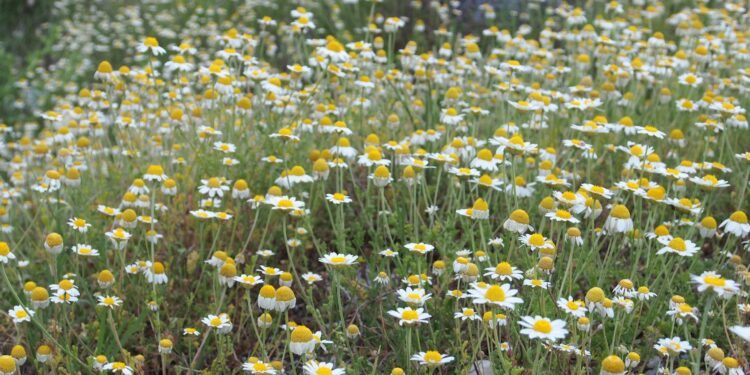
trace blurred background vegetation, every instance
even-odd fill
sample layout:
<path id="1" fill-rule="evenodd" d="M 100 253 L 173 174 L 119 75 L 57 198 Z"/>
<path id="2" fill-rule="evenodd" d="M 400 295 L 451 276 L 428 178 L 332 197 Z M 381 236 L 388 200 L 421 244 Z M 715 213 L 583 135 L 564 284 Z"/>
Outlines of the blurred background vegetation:
<path id="1" fill-rule="evenodd" d="M 54 6 L 54 0 L 0 0 L 0 122 L 12 123 L 16 118 L 17 114 L 13 109 L 13 105 L 20 92 L 16 86 L 18 80 L 43 64 L 56 38 L 58 31 L 50 21 L 52 17 Z"/>
<path id="2" fill-rule="evenodd" d="M 83 78 L 89 79 L 99 61 L 107 59 L 115 66 L 130 63 L 130 43 L 116 44 L 113 40 L 135 41 L 145 37 L 144 33 L 156 36 L 160 33 L 157 20 L 159 12 L 174 13 L 176 24 L 172 26 L 178 30 L 197 9 L 222 9 L 211 17 L 214 22 L 231 21 L 241 28 L 255 23 L 253 17 L 240 11 L 245 3 L 253 3 L 251 8 L 255 15 L 268 15 L 278 19 L 288 18 L 289 10 L 299 5 L 309 6 L 321 23 L 320 34 L 331 34 L 346 41 L 356 37 L 351 33 L 366 24 L 367 6 L 358 7 L 362 12 L 351 17 L 343 17 L 347 21 L 337 27 L 329 21 L 331 7 L 342 5 L 340 0 L 292 1 L 264 0 L 183 0 L 161 1 L 121 0 L 0 0 L 0 123 L 16 126 L 23 122 L 38 122 L 37 112 L 47 110 L 51 97 L 60 94 L 61 87 L 46 84 L 40 80 L 50 75 L 44 73 L 58 62 L 53 75 L 66 83 L 76 83 Z M 496 26 L 502 29 L 515 30 L 523 23 L 531 27 L 530 37 L 535 38 L 543 28 L 550 7 L 560 4 L 561 0 L 459 0 L 461 15 L 453 18 L 451 25 L 444 25 L 459 35 L 479 34 L 488 26 Z M 444 3 L 448 0 L 413 0 L 421 5 L 413 8 L 408 0 L 386 0 L 377 7 L 385 17 L 397 14 L 408 18 L 407 26 L 400 31 L 395 47 L 400 48 L 413 37 L 413 27 L 415 19 L 422 19 L 430 31 L 442 26 L 429 7 L 432 2 Z M 66 22 L 91 21 L 84 13 L 89 13 L 95 8 L 101 18 L 92 27 L 104 36 L 102 47 L 87 51 L 66 49 L 64 40 L 77 37 L 64 27 Z M 117 22 L 123 8 L 135 5 L 151 11 L 141 15 L 142 27 L 131 35 L 112 35 L 108 23 Z M 571 0 L 569 4 L 580 6 L 589 13 L 604 5 L 603 1 Z M 479 10 L 482 4 L 490 3 L 498 17 L 487 21 Z M 434 36 L 427 32 L 419 41 L 421 50 L 432 47 Z M 286 66 L 286 54 L 280 52 L 270 64 L 281 67 Z M 178 37 L 169 39 L 161 39 L 162 44 L 180 42 Z M 27 85 L 32 86 L 21 90 L 18 85 Z"/>

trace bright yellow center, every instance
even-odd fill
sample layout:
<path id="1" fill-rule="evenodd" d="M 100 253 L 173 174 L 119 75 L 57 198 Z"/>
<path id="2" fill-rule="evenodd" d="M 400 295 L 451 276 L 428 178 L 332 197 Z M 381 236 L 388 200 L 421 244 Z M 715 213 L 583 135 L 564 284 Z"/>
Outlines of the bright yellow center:
<path id="1" fill-rule="evenodd" d="M 506 297 L 505 292 L 503 288 L 497 285 L 491 285 L 485 292 L 485 298 L 492 302 L 501 302 L 505 301 Z"/>
<path id="2" fill-rule="evenodd" d="M 540 234 L 536 233 L 532 234 L 529 238 L 529 244 L 536 247 L 540 247 L 544 245 L 545 238 Z"/>
<path id="3" fill-rule="evenodd" d="M 708 276 L 704 277 L 704 282 L 709 285 L 712 286 L 717 287 L 721 287 L 725 286 L 726 282 L 725 278 L 719 277 L 711 276 Z"/>
<path id="4" fill-rule="evenodd" d="M 434 363 L 438 363 L 442 360 L 442 356 L 439 352 L 435 351 L 429 351 L 425 353 L 424 358 L 425 362 Z"/>
<path id="5" fill-rule="evenodd" d="M 682 238 L 676 237 L 669 242 L 668 246 L 671 248 L 681 252 L 686 250 L 686 244 L 684 240 Z"/>
<path id="6" fill-rule="evenodd" d="M 543 333 L 548 334 L 552 331 L 552 327 L 550 321 L 545 319 L 542 319 L 533 324 L 533 328 L 535 331 Z"/>
<path id="7" fill-rule="evenodd" d="M 416 320 L 418 319 L 418 315 L 416 311 L 412 310 L 404 310 L 402 314 L 402 319 L 405 320 L 409 321 Z"/>

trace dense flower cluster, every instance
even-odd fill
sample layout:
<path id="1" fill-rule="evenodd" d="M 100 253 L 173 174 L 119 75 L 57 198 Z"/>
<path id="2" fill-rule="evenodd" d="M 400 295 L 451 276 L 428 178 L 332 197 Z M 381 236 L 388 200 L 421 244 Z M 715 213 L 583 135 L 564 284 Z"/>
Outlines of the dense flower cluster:
<path id="1" fill-rule="evenodd" d="M 522 367 L 533 373 L 744 374 L 750 338 L 750 223 L 747 216 L 750 145 L 745 109 L 750 79 L 750 34 L 747 11 L 740 2 L 591 2 L 587 8 L 527 3 L 513 21 L 535 20 L 512 29 L 491 2 L 472 8 L 463 2 L 327 0 L 308 4 L 248 1 L 230 10 L 159 1 L 101 9 L 60 1 L 62 34 L 52 53 L 56 63 L 17 82 L 26 95 L 17 99 L 17 110 L 35 113 L 28 122 L 3 126 L 0 262 L 8 334 L 0 358 L 0 374 L 12 374 L 25 366 L 38 372 L 195 373 L 313 374 L 508 373 Z M 30 99 L 45 91 L 46 103 Z"/>

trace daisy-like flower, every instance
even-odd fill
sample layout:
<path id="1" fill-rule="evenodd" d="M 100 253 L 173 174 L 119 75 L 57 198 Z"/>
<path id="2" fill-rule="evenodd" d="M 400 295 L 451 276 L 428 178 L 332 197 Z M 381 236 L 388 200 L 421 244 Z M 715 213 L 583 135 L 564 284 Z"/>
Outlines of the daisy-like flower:
<path id="1" fill-rule="evenodd" d="M 712 271 L 706 271 L 699 275 L 691 275 L 692 282 L 697 285 L 698 292 L 703 292 L 710 290 L 714 292 L 719 296 L 728 299 L 739 291 L 737 284 L 734 280 L 724 278 L 716 272 Z"/>
<path id="2" fill-rule="evenodd" d="M 667 315 L 673 317 L 678 324 L 682 324 L 683 320 L 687 318 L 693 319 L 696 323 L 698 321 L 697 310 L 693 308 L 693 307 L 686 303 L 680 303 L 675 306 L 668 311 L 667 310 Z"/>
<path id="3" fill-rule="evenodd" d="M 515 279 L 519 280 L 523 278 L 523 273 L 517 268 L 513 266 L 507 262 L 500 262 L 494 267 L 485 268 L 485 276 L 489 276 L 493 279 L 498 279 L 502 281 L 511 281 Z"/>
<path id="4" fill-rule="evenodd" d="M 456 358 L 439 353 L 438 351 L 428 351 L 426 352 L 420 352 L 412 356 L 410 360 L 419 362 L 421 365 L 432 366 L 437 366 L 445 364 L 452 362 Z"/>
<path id="5" fill-rule="evenodd" d="M 474 309 L 470 308 L 463 308 L 460 312 L 456 312 L 454 313 L 454 317 L 455 319 L 459 319 L 463 321 L 470 320 L 481 320 L 482 318 L 481 316 L 477 315 L 477 313 Z"/>
<path id="6" fill-rule="evenodd" d="M 49 289 L 52 290 L 55 296 L 62 296 L 60 295 L 66 296 L 79 297 L 80 293 L 73 281 L 69 279 L 62 279 L 58 284 L 54 284 L 50 285 Z"/>
<path id="7" fill-rule="evenodd" d="M 692 73 L 687 73 L 680 75 L 678 78 L 678 82 L 682 85 L 690 86 L 691 87 L 695 87 L 700 86 L 703 81 L 703 78 Z"/>
<path id="8" fill-rule="evenodd" d="M 159 43 L 157 39 L 153 37 L 146 37 L 143 42 L 136 47 L 137 51 L 141 53 L 149 52 L 156 56 L 161 55 L 166 53 L 165 49 L 159 46 Z"/>
<path id="9" fill-rule="evenodd" d="M 568 222 L 573 224 L 580 223 L 580 220 L 574 217 L 571 212 L 563 209 L 558 209 L 553 212 L 548 212 L 545 216 L 553 221 L 564 222 Z"/>
<path id="10" fill-rule="evenodd" d="M 530 220 L 527 212 L 521 209 L 517 209 L 512 212 L 509 217 L 503 224 L 503 228 L 509 231 L 518 233 L 523 234 L 529 230 L 534 230 L 532 226 L 529 225 Z"/>
<path id="11" fill-rule="evenodd" d="M 103 366 L 102 365 L 102 369 L 109 372 L 118 373 L 125 375 L 131 375 L 135 372 L 131 367 L 122 362 L 110 362 Z"/>
<path id="12" fill-rule="evenodd" d="M 473 219 L 479 219 L 484 220 L 489 219 L 489 207 L 487 202 L 483 198 L 478 198 L 474 203 L 472 207 L 467 209 L 461 209 L 456 211 L 458 214 L 469 217 Z"/>
<path id="13" fill-rule="evenodd" d="M 592 194 L 597 195 L 603 198 L 607 199 L 611 199 L 613 195 L 612 191 L 604 187 L 587 183 L 583 183 L 580 188 Z"/>
<path id="14" fill-rule="evenodd" d="M 611 209 L 610 213 L 605 222 L 604 229 L 609 233 L 626 233 L 633 230 L 633 221 L 631 217 L 630 212 L 626 206 L 617 204 Z"/>
<path id="15" fill-rule="evenodd" d="M 350 197 L 342 193 L 338 193 L 330 194 L 326 194 L 326 200 L 334 204 L 340 204 L 351 203 L 352 201 Z"/>
<path id="16" fill-rule="evenodd" d="M 463 121 L 464 114 L 459 113 L 455 108 L 451 107 L 442 110 L 440 117 L 440 122 L 446 125 L 456 125 Z"/>
<path id="17" fill-rule="evenodd" d="M 702 188 L 706 190 L 712 190 L 716 188 L 725 188 L 730 186 L 728 182 L 724 180 L 716 178 L 714 175 L 709 174 L 702 177 L 692 177 L 688 180 L 698 185 Z"/>
<path id="18" fill-rule="evenodd" d="M 400 300 L 410 305 L 415 306 L 420 306 L 424 305 L 426 301 L 430 299 L 432 295 L 428 293 L 422 288 L 417 288 L 413 289 L 409 287 L 405 289 L 396 290 Z"/>
<path id="19" fill-rule="evenodd" d="M 587 309 L 583 300 L 573 300 L 573 298 L 569 296 L 567 299 L 560 297 L 557 302 L 557 306 L 562 310 L 568 314 L 577 318 L 585 316 Z"/>
<path id="20" fill-rule="evenodd" d="M 398 252 L 391 250 L 393 249 L 388 248 L 379 252 L 380 255 L 383 256 L 390 258 L 392 258 L 398 256 Z"/>
<path id="21" fill-rule="evenodd" d="M 198 188 L 199 192 L 204 195 L 208 195 L 210 197 L 223 197 L 225 191 L 229 191 L 231 189 L 227 184 L 230 182 L 218 177 L 212 177 L 208 179 L 202 179 L 201 184 Z"/>
<path id="22" fill-rule="evenodd" d="M 410 325 L 414 324 L 427 323 L 431 316 L 430 314 L 426 313 L 423 308 L 418 308 L 414 309 L 410 307 L 405 308 L 398 308 L 395 310 L 388 311 L 388 315 L 399 319 L 399 325 L 402 326 L 405 324 Z"/>
<path id="23" fill-rule="evenodd" d="M 532 339 L 538 338 L 544 340 L 556 341 L 565 337 L 568 333 L 565 321 L 559 319 L 555 320 L 539 316 L 523 316 L 519 322 L 520 325 L 524 328 L 520 330 L 520 333 L 525 335 Z"/>
<path id="24" fill-rule="evenodd" d="M 165 268 L 162 263 L 157 261 L 145 268 L 144 268 L 143 272 L 149 282 L 153 284 L 164 284 L 168 282 L 168 278 L 165 272 Z"/>
<path id="25" fill-rule="evenodd" d="M 7 264 L 9 260 L 13 260 L 17 258 L 16 257 L 11 251 L 9 245 L 5 242 L 0 242 L 0 262 Z"/>
<path id="26" fill-rule="evenodd" d="M 663 338 L 658 340 L 654 347 L 657 351 L 666 356 L 673 355 L 678 355 L 681 353 L 690 351 L 692 349 L 692 345 L 687 341 L 683 341 L 680 337 L 676 336 L 672 338 Z"/>
<path id="27" fill-rule="evenodd" d="M 539 279 L 524 279 L 523 284 L 524 286 L 528 286 L 533 288 L 537 288 L 546 289 L 549 287 L 550 283 L 546 281 Z"/>
<path id="28" fill-rule="evenodd" d="M 277 372 L 275 368 L 271 364 L 255 359 L 254 361 L 248 362 L 243 363 L 242 367 L 244 371 L 249 372 L 252 374 L 263 375 L 275 375 Z"/>
<path id="29" fill-rule="evenodd" d="M 658 241 L 664 246 L 656 253 L 659 255 L 663 254 L 672 253 L 677 254 L 684 257 L 689 257 L 693 255 L 701 249 L 692 242 L 688 240 L 685 240 L 679 237 L 675 237 L 673 238 L 659 238 Z"/>
<path id="30" fill-rule="evenodd" d="M 724 231 L 732 234 L 740 238 L 742 238 L 750 234 L 750 223 L 748 223 L 748 218 L 744 211 L 735 211 L 732 215 L 721 223 L 719 227 L 723 229 Z"/>
<path id="31" fill-rule="evenodd" d="M 511 288 L 510 284 L 504 284 L 500 285 L 496 284 L 486 285 L 482 285 L 475 283 L 469 291 L 469 294 L 475 304 L 489 304 L 512 310 L 516 304 L 520 304 L 523 303 L 523 299 L 514 296 L 519 292 L 516 290 Z"/>
<path id="32" fill-rule="evenodd" d="M 524 245 L 535 251 L 542 249 L 553 249 L 554 245 L 550 242 L 542 235 L 538 233 L 532 234 L 526 234 L 519 237 L 519 242 Z"/>
<path id="33" fill-rule="evenodd" d="M 68 226 L 77 231 L 81 233 L 86 233 L 91 226 L 91 224 L 86 222 L 86 220 L 79 218 L 75 217 L 68 220 Z"/>
<path id="34" fill-rule="evenodd" d="M 83 244 L 77 244 L 71 248 L 72 251 L 78 255 L 83 256 L 94 257 L 99 255 L 99 251 L 93 248 L 89 245 Z"/>
<path id="35" fill-rule="evenodd" d="M 619 356 L 611 355 L 606 357 L 602 360 L 601 367 L 600 375 L 624 375 L 626 372 L 626 364 Z"/>
<path id="36" fill-rule="evenodd" d="M 315 349 L 316 341 L 313 333 L 310 329 L 303 325 L 299 325 L 294 327 L 290 335 L 290 348 L 291 352 L 295 354 L 300 356 L 311 352 Z"/>
<path id="37" fill-rule="evenodd" d="M 273 267 L 261 265 L 259 270 L 258 271 L 267 276 L 278 276 L 282 274 L 283 272 L 279 269 L 275 267 Z"/>
<path id="38" fill-rule="evenodd" d="M 10 310 L 8 310 L 8 315 L 11 317 L 14 324 L 17 324 L 25 322 L 30 322 L 32 317 L 35 313 L 34 311 L 20 305 L 16 305 Z"/>
<path id="39" fill-rule="evenodd" d="M 260 284 L 264 283 L 263 282 L 262 278 L 259 277 L 255 275 L 251 275 L 243 274 L 242 275 L 234 277 L 234 281 L 238 282 L 244 286 L 251 287 Z"/>
<path id="40" fill-rule="evenodd" d="M 183 335 L 188 336 L 198 336 L 200 335 L 200 331 L 193 327 L 187 327 L 183 329 Z"/>
<path id="41" fill-rule="evenodd" d="M 266 203 L 271 205 L 273 210 L 290 211 L 299 210 L 305 208 L 305 202 L 299 201 L 294 197 L 282 196 L 275 196 L 268 199 Z"/>
<path id="42" fill-rule="evenodd" d="M 537 149 L 537 145 L 529 142 L 524 141 L 523 137 L 519 135 L 514 135 L 509 139 L 501 138 L 493 138 L 493 140 L 497 140 L 497 144 L 507 151 L 512 153 L 519 154 L 527 154 L 532 152 Z"/>
<path id="43" fill-rule="evenodd" d="M 100 306 L 102 306 L 111 309 L 121 306 L 122 302 L 123 301 L 119 298 L 115 296 L 97 296 L 98 304 Z"/>
<path id="44" fill-rule="evenodd" d="M 633 295 L 639 300 L 648 300 L 654 297 L 656 297 L 656 294 L 650 291 L 648 287 L 644 286 L 642 286 L 637 289 L 635 294 Z"/>
<path id="45" fill-rule="evenodd" d="M 409 243 L 405 245 L 404 246 L 404 247 L 413 252 L 424 255 L 434 250 L 434 246 L 429 244 L 423 243 Z"/>
<path id="46" fill-rule="evenodd" d="M 231 327 L 231 322 L 226 314 L 212 315 L 210 314 L 205 317 L 201 319 L 201 322 L 210 328 L 214 328 L 215 329 L 220 330 L 224 328 Z"/>
<path id="47" fill-rule="evenodd" d="M 315 283 L 323 280 L 321 276 L 319 274 L 311 272 L 307 272 L 303 274 L 300 277 L 308 283 L 308 285 L 312 285 Z"/>
<path id="48" fill-rule="evenodd" d="M 311 360 L 304 365 L 303 368 L 305 375 L 343 375 L 347 372 L 343 369 L 339 369 L 335 368 L 333 363 L 321 362 L 315 360 Z"/>
<path id="49" fill-rule="evenodd" d="M 348 266 L 355 264 L 358 260 L 358 256 L 347 254 L 332 253 L 328 253 L 318 260 L 321 262 L 335 267 Z"/>
<path id="50" fill-rule="evenodd" d="M 128 241 L 132 235 L 123 229 L 121 228 L 117 228 L 105 233 L 105 234 L 110 240 L 117 249 L 122 250 L 126 246 Z"/>

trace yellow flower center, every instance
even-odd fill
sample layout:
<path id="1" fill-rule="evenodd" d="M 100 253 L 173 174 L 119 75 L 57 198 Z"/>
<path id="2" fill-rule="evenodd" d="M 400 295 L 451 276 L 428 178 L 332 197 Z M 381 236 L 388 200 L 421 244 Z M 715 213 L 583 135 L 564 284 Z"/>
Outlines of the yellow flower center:
<path id="1" fill-rule="evenodd" d="M 736 211 L 730 215 L 730 220 L 741 224 L 747 224 L 748 222 L 748 218 L 746 214 L 742 211 Z"/>
<path id="2" fill-rule="evenodd" d="M 612 209 L 611 213 L 611 217 L 612 216 L 619 219 L 626 219 L 630 218 L 630 213 L 628 209 L 623 205 L 617 205 Z"/>
<path id="3" fill-rule="evenodd" d="M 556 213 L 557 218 L 568 219 L 572 218 L 572 216 L 570 212 L 565 210 L 557 210 Z"/>
<path id="4" fill-rule="evenodd" d="M 342 256 L 336 256 L 331 258 L 330 259 L 331 263 L 337 264 L 342 263 L 344 263 L 346 260 L 346 258 Z"/>
<path id="5" fill-rule="evenodd" d="M 548 334 L 552 331 L 552 327 L 550 321 L 545 319 L 541 319 L 534 323 L 533 328 L 535 331 L 543 333 Z"/>
<path id="6" fill-rule="evenodd" d="M 442 360 L 442 356 L 439 352 L 435 351 L 429 351 L 425 353 L 424 358 L 425 362 L 434 363 L 438 363 Z"/>
<path id="7" fill-rule="evenodd" d="M 544 245 L 545 238 L 540 234 L 536 233 L 532 234 L 529 238 L 529 244 L 536 247 L 540 247 Z"/>
<path id="8" fill-rule="evenodd" d="M 414 310 L 409 309 L 402 312 L 402 319 L 405 320 L 410 321 L 419 319 L 418 318 L 418 313 Z"/>
<path id="9" fill-rule="evenodd" d="M 505 301 L 506 297 L 505 292 L 503 288 L 497 285 L 491 285 L 485 292 L 485 298 L 492 302 L 501 302 Z"/>
<path id="10" fill-rule="evenodd" d="M 158 47 L 159 45 L 158 41 L 156 38 L 152 37 L 147 37 L 144 42 L 144 46 L 145 45 L 149 47 Z"/>
<path id="11" fill-rule="evenodd" d="M 682 238 L 676 237 L 670 241 L 668 245 L 669 247 L 678 251 L 682 252 L 686 250 L 686 244 L 684 240 Z"/>
<path id="12" fill-rule="evenodd" d="M 721 287 L 725 286 L 726 282 L 725 278 L 719 277 L 711 276 L 708 276 L 704 277 L 704 282 L 709 285 L 712 286 L 717 287 Z"/>

